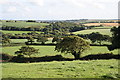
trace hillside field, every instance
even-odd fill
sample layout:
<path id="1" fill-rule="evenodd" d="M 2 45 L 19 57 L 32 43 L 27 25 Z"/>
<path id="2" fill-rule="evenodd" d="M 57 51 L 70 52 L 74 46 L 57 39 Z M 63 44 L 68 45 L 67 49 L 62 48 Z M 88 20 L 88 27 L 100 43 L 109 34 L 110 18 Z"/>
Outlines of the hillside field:
<path id="1" fill-rule="evenodd" d="M 2 32 L 6 34 L 8 33 L 13 34 L 18 34 L 27 33 L 31 33 L 33 31 L 13 31 L 4 30 L 0 31 L 1 32 Z M 36 31 L 34 32 L 39 33 L 40 33 L 42 32 Z"/>
<path id="2" fill-rule="evenodd" d="M 98 32 L 105 35 L 109 35 L 112 36 L 112 32 L 111 34 L 110 29 L 87 29 L 89 30 L 85 30 L 74 32 L 72 33 L 75 34 L 89 34 L 93 32 Z"/>
<path id="3" fill-rule="evenodd" d="M 45 26 L 50 25 L 46 23 L 42 23 L 32 22 L 26 22 L 22 21 L 16 22 L 3 22 L 5 21 L 1 22 L 2 24 L 3 25 L 8 26 L 21 27 L 38 27 Z"/>

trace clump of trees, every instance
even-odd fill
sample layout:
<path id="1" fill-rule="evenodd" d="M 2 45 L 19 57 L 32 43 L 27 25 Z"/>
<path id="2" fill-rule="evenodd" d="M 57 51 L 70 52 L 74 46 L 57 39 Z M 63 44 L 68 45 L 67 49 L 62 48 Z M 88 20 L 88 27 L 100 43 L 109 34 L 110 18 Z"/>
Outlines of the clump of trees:
<path id="1" fill-rule="evenodd" d="M 14 53 L 18 55 L 18 56 L 22 56 L 26 55 L 30 57 L 32 55 L 38 53 L 39 49 L 34 49 L 36 48 L 28 46 L 24 46 L 22 47 L 17 51 Z"/>
<path id="2" fill-rule="evenodd" d="M 110 36 L 108 35 L 103 35 L 98 32 L 94 32 L 90 34 L 89 33 L 88 37 L 92 42 L 93 43 L 97 42 L 98 43 L 101 45 L 102 43 L 102 41 L 110 41 Z"/>
<path id="3" fill-rule="evenodd" d="M 95 42 L 99 43 L 99 45 L 103 45 L 102 44 L 103 41 L 110 42 L 111 42 L 111 37 L 108 35 L 104 35 L 98 32 L 93 32 L 89 34 L 78 34 L 78 36 L 84 38 L 84 39 L 88 39 L 89 40 L 90 39 L 93 45 Z"/>
<path id="4" fill-rule="evenodd" d="M 108 46 L 108 48 L 110 51 L 116 49 L 120 49 L 120 25 L 118 28 L 114 27 L 111 29 L 112 35 L 112 42 L 111 40 L 112 44 L 113 45 Z"/>
<path id="5" fill-rule="evenodd" d="M 56 51 L 63 53 L 68 53 L 72 54 L 75 58 L 75 59 L 79 59 L 80 58 L 82 53 L 86 50 L 90 48 L 90 47 L 89 43 L 82 38 L 77 36 L 67 36 L 69 37 L 64 37 L 63 40 L 62 40 L 58 43 L 57 44 L 55 48 Z"/>
<path id="6" fill-rule="evenodd" d="M 34 20 L 28 20 L 25 22 L 37 22 Z"/>
<path id="7" fill-rule="evenodd" d="M 86 27 L 80 24 L 78 24 L 71 22 L 54 22 L 56 23 L 52 23 L 48 26 L 47 26 L 43 29 L 43 33 L 44 32 L 47 34 L 51 34 L 60 36 L 63 35 L 61 36 L 66 35 L 68 34 L 68 33 L 77 31 L 84 30 L 87 28 L 88 28 L 90 27 Z"/>

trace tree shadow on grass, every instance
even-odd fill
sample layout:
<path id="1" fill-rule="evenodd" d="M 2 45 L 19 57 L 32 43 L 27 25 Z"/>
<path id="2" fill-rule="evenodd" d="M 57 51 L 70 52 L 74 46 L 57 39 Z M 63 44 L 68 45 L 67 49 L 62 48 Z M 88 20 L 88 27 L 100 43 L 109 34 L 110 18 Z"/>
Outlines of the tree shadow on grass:
<path id="1" fill-rule="evenodd" d="M 39 62 L 44 62 L 57 61 L 71 61 L 75 59 L 65 58 L 60 55 L 54 55 L 56 56 L 51 56 L 37 57 L 29 57 L 31 58 L 27 57 L 19 57 L 15 56 L 8 62 L 15 62 L 22 63 L 26 63 Z"/>
<path id="2" fill-rule="evenodd" d="M 11 55 L 9 60 L 8 56 L 6 60 L 6 56 L 2 58 L 3 61 L 8 62 L 24 63 L 28 63 L 39 62 L 44 62 L 57 61 L 72 61 L 76 59 L 70 58 L 65 58 L 60 55 L 54 55 L 56 56 L 51 56 L 37 57 L 30 57 L 32 58 L 26 57 L 12 56 Z M 114 55 L 116 54 L 108 53 L 104 53 L 106 54 L 100 54 L 88 55 L 79 59 L 80 60 L 103 60 L 106 59 L 104 60 L 111 59 L 120 59 L 120 55 L 118 54 Z"/>
<path id="3" fill-rule="evenodd" d="M 81 60 L 103 60 L 106 59 L 104 60 L 111 59 L 120 59 L 120 54 L 115 54 L 117 55 L 110 53 L 106 53 L 104 54 L 94 54 L 88 55 L 84 57 L 81 58 Z"/>

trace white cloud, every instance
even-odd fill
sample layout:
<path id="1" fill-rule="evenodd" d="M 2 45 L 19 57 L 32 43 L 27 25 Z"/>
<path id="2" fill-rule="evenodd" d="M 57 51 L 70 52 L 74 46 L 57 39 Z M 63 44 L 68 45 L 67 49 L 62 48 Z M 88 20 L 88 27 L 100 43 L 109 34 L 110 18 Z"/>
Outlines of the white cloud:
<path id="1" fill-rule="evenodd" d="M 64 0 L 66 3 L 67 5 L 68 3 L 74 5 L 72 6 L 84 7 L 85 7 L 84 3 L 82 1 L 78 0 Z"/>
<path id="2" fill-rule="evenodd" d="M 39 6 L 44 6 L 44 1 L 42 0 L 27 0 L 31 3 Z"/>
<path id="3" fill-rule="evenodd" d="M 104 4 L 96 3 L 91 4 L 96 8 L 103 9 L 105 9 L 106 6 Z"/>
<path id="4" fill-rule="evenodd" d="M 48 10 L 48 14 L 52 14 L 52 10 Z"/>
<path id="5" fill-rule="evenodd" d="M 15 6 L 10 6 L 7 10 L 7 12 L 16 12 L 16 10 L 17 10 Z"/>
<path id="6" fill-rule="evenodd" d="M 84 0 L 82 1 L 91 2 L 101 2 L 105 3 L 108 2 L 106 3 L 118 2 L 120 0 Z"/>
<path id="7" fill-rule="evenodd" d="M 22 18 L 40 18 L 37 16 L 39 16 L 43 19 L 57 19 L 80 18 L 98 18 L 98 15 L 100 19 L 101 18 L 107 17 L 108 18 L 112 16 L 113 18 L 116 17 L 117 17 L 117 4 L 119 0 L 0 0 L 0 6 L 2 6 L 2 7 L 1 11 L 5 14 L 1 14 L 7 19 L 8 18 L 16 18 L 16 17 L 21 19 Z M 112 13 L 111 11 L 112 9 Z M 110 13 L 112 14 L 109 14 Z"/>
<path id="8" fill-rule="evenodd" d="M 31 9 L 29 7 L 25 6 L 24 9 L 26 12 L 31 12 Z"/>
<path id="9" fill-rule="evenodd" d="M 0 0 L 0 4 L 4 4 L 9 2 L 6 0 Z"/>

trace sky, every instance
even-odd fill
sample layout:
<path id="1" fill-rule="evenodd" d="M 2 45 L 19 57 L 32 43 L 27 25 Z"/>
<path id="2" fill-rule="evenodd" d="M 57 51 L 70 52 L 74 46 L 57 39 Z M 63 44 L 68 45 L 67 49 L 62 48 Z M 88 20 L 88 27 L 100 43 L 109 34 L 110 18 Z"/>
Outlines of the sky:
<path id="1" fill-rule="evenodd" d="M 27 19 L 34 20 L 62 20 L 79 19 L 117 19 L 118 17 L 118 4 L 119 0 L 0 0 L 0 19 L 10 20 L 14 20 L 18 19 L 19 20 L 29 20 Z"/>

